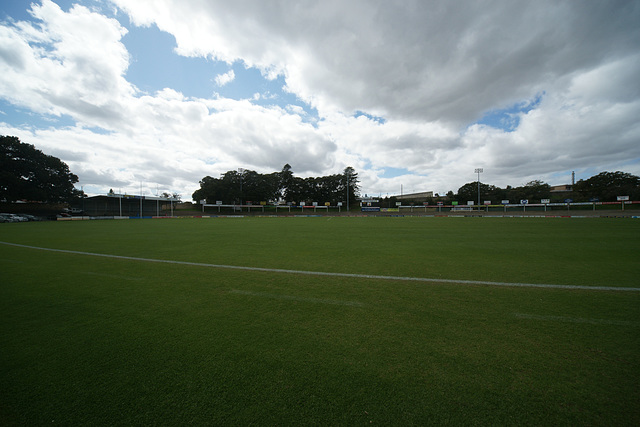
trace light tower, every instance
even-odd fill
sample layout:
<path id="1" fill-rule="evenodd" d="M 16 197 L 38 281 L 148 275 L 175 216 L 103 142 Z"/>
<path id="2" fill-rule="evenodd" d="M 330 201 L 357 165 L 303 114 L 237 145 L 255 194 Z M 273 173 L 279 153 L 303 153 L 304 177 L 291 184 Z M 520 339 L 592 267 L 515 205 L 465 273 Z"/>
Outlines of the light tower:
<path id="1" fill-rule="evenodd" d="M 242 211 L 242 190 L 243 178 L 243 174 L 245 170 L 242 168 L 238 168 L 238 172 L 240 179 L 240 208 Z"/>
<path id="2" fill-rule="evenodd" d="M 480 173 L 483 173 L 483 168 L 476 168 L 473 172 L 478 174 L 478 181 L 477 179 L 478 185 L 478 206 L 480 206 Z"/>

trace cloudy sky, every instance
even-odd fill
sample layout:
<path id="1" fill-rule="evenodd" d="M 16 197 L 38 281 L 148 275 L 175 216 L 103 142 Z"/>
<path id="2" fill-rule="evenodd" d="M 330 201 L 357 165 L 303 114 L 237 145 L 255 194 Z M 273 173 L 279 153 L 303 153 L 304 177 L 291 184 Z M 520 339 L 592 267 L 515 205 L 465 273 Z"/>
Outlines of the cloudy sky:
<path id="1" fill-rule="evenodd" d="M 4 0 L 0 6 L 0 135 L 13 135 L 66 162 L 89 194 L 104 194 L 110 189 L 139 193 L 176 192 L 189 201 L 201 178 L 243 168 L 269 174 L 290 163 L 294 174 L 301 177 L 334 174 L 351 165 L 359 173 L 362 193 L 381 196 L 421 191 L 448 192 L 477 179 L 474 168 L 484 168 L 480 181 L 497 186 L 519 186 L 537 178 L 552 185 L 570 183 L 572 170 L 580 180 L 601 172 L 619 170 L 640 175 L 640 1 L 484 0 L 468 1 L 306 0 L 134 0 Z"/>

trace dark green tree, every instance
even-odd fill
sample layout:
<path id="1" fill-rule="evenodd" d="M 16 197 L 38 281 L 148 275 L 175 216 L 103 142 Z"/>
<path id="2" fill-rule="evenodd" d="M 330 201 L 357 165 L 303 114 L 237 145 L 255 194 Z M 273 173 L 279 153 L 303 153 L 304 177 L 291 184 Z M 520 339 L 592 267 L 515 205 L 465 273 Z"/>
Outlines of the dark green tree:
<path id="1" fill-rule="evenodd" d="M 280 198 L 284 199 L 285 201 L 289 202 L 293 201 L 290 193 L 293 189 L 294 185 L 294 178 L 293 173 L 289 164 L 285 164 L 281 171 L 279 174 L 280 183 L 279 181 L 280 194 Z"/>
<path id="2" fill-rule="evenodd" d="M 633 200 L 640 200 L 640 177 L 620 171 L 614 172 L 602 172 L 586 180 L 579 180 L 574 187 L 574 191 L 583 199 L 587 200 L 596 198 L 602 201 L 616 201 L 617 196 L 628 196 Z"/>
<path id="3" fill-rule="evenodd" d="M 217 201 L 221 201 L 226 204 L 239 204 L 243 198 L 242 195 L 244 190 L 243 185 L 242 173 L 233 170 L 222 174 L 220 178 L 214 178 L 210 176 L 204 177 L 200 182 L 200 189 L 196 190 L 192 195 L 193 200 L 197 201 L 204 200 L 209 204 L 215 203 Z"/>
<path id="4" fill-rule="evenodd" d="M 339 174 L 333 174 L 335 175 L 324 176 L 324 197 L 323 202 L 330 202 L 331 205 L 335 206 L 339 202 L 343 201 L 343 196 L 345 193 L 345 184 L 343 175 Z M 356 187 L 357 185 L 357 175 L 356 178 Z"/>
<path id="5" fill-rule="evenodd" d="M 199 202 L 202 200 L 206 200 L 206 203 L 211 204 L 215 202 L 215 200 L 221 200 L 217 197 L 222 190 L 221 180 L 210 176 L 207 176 L 200 180 L 199 183 L 201 187 L 192 194 L 192 199 Z"/>
<path id="6" fill-rule="evenodd" d="M 285 200 L 296 204 L 307 201 L 307 182 L 302 178 L 293 176 L 286 189 L 285 194 Z"/>
<path id="7" fill-rule="evenodd" d="M 290 165 L 286 164 L 281 171 L 268 174 L 261 174 L 251 170 L 229 171 L 221 175 L 221 178 L 205 177 L 199 182 L 200 188 L 193 193 L 192 198 L 197 201 L 206 200 L 208 204 L 219 200 L 225 203 L 237 203 L 251 201 L 255 203 L 262 202 L 277 202 L 283 199 L 288 202 L 303 203 L 317 202 L 321 204 L 328 202 L 334 206 L 339 202 L 345 202 L 349 193 L 350 202 L 354 205 L 359 194 L 358 176 L 354 169 L 350 167 L 346 168 L 343 174 L 337 174 L 319 177 L 300 178 L 293 175 Z"/>
<path id="8" fill-rule="evenodd" d="M 45 154 L 30 144 L 22 143 L 16 136 L 0 136 L 0 200 L 13 201 L 24 199 L 31 201 L 36 201 L 53 203 L 62 202 L 70 202 L 82 196 L 82 192 L 75 189 L 74 184 L 78 182 L 78 177 L 70 171 L 68 165 L 56 157 Z"/>
<path id="9" fill-rule="evenodd" d="M 468 201 L 474 201 L 476 204 L 478 200 L 478 181 L 466 183 L 458 189 L 456 199 L 461 203 L 466 203 Z M 494 203 L 499 203 L 502 199 L 505 191 L 498 187 L 480 182 L 480 203 L 483 203 L 486 199 Z"/>
<path id="10" fill-rule="evenodd" d="M 241 177 L 242 183 L 242 197 L 243 201 L 251 201 L 254 203 L 262 202 L 275 201 L 279 198 L 280 191 L 279 182 L 279 177 L 277 173 L 269 174 L 260 174 L 251 170 L 244 170 Z"/>
<path id="11" fill-rule="evenodd" d="M 353 167 L 349 166 L 344 169 L 343 174 L 343 181 L 348 198 L 350 206 L 355 206 L 357 197 L 360 195 L 359 190 L 360 190 L 358 176 Z M 342 200 L 346 202 L 346 194 L 345 195 L 345 199 Z"/>
<path id="12" fill-rule="evenodd" d="M 527 182 L 524 186 L 507 189 L 507 197 L 512 203 L 516 203 L 522 200 L 527 200 L 531 203 L 539 203 L 543 199 L 549 199 L 551 195 L 550 190 L 550 186 L 542 181 L 538 180 Z"/>

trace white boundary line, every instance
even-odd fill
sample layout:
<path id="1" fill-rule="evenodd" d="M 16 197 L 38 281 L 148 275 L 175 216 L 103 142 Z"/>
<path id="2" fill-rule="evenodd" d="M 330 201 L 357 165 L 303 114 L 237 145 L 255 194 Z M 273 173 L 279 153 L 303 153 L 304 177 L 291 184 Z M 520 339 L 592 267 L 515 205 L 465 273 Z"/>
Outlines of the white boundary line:
<path id="1" fill-rule="evenodd" d="M 562 289 L 608 291 L 620 291 L 639 292 L 640 288 L 634 287 L 596 286 L 573 285 L 543 284 L 499 282 L 472 280 L 439 279 L 433 278 L 376 275 L 298 270 L 256 267 L 226 265 L 170 260 L 154 259 L 95 253 L 69 250 L 48 248 L 25 245 L 0 241 L 0 244 L 23 248 L 70 254 L 136 261 L 183 265 L 213 268 L 276 273 L 350 278 L 383 280 L 406 281 L 433 283 L 498 286 L 507 287 L 545 288 Z"/>
<path id="2" fill-rule="evenodd" d="M 141 277 L 133 277 L 120 275 L 106 274 L 94 272 L 86 271 L 82 272 L 78 273 L 81 274 L 92 276 L 118 280 L 139 281 L 143 280 L 143 278 Z"/>
<path id="3" fill-rule="evenodd" d="M 356 301 L 348 301 L 325 299 L 306 297 L 299 297 L 287 295 L 280 295 L 268 293 L 260 292 L 255 292 L 233 289 L 228 293 L 234 294 L 263 297 L 273 299 L 291 300 L 303 302 L 307 302 L 327 304 L 335 305 L 350 306 L 363 306 L 364 304 L 360 302 Z"/>
<path id="4" fill-rule="evenodd" d="M 608 325 L 623 326 L 640 327 L 640 322 L 630 321 L 601 319 L 581 318 L 577 318 L 561 316 L 541 315 L 518 313 L 513 313 L 515 317 L 522 319 L 563 322 L 568 323 L 578 323 L 598 325 Z"/>

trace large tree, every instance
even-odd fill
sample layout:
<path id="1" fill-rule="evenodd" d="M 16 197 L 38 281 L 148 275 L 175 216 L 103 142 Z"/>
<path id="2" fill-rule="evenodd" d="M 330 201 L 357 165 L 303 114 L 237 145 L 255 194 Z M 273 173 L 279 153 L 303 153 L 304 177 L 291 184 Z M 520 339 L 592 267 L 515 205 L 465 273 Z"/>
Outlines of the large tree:
<path id="1" fill-rule="evenodd" d="M 280 181 L 278 173 L 264 174 L 260 174 L 251 170 L 244 170 L 241 177 L 242 181 L 242 198 L 243 202 L 248 201 L 256 202 L 278 201 L 281 192 L 279 187 Z"/>
<path id="2" fill-rule="evenodd" d="M 359 191 L 360 189 L 358 176 L 353 167 L 349 166 L 344 169 L 343 174 L 343 185 L 345 186 L 340 189 L 345 188 L 347 191 L 349 204 L 351 205 L 355 204 L 357 198 L 360 194 Z"/>
<path id="3" fill-rule="evenodd" d="M 478 202 L 478 187 L 480 190 L 480 203 L 482 204 L 486 200 L 492 201 L 492 203 L 499 203 L 504 196 L 504 191 L 494 185 L 490 185 L 480 182 L 479 187 L 477 181 L 467 183 L 458 189 L 456 198 L 457 198 L 459 202 L 465 203 L 468 201 Z"/>
<path id="4" fill-rule="evenodd" d="M 48 202 L 52 203 L 59 202 L 69 202 L 80 196 L 81 192 L 75 189 L 74 184 L 78 182 L 78 177 L 70 171 L 68 165 L 56 157 L 45 154 L 30 144 L 22 143 L 16 136 L 0 136 L 0 200 L 5 200 L 10 202 L 23 199 L 31 201 Z"/>
<path id="5" fill-rule="evenodd" d="M 314 177 L 302 178 L 294 176 L 290 165 L 286 164 L 281 171 L 268 174 L 260 174 L 252 170 L 229 171 L 221 175 L 221 178 L 205 177 L 200 181 L 200 188 L 193 193 L 193 201 L 205 200 L 209 203 L 219 200 L 225 203 L 243 203 L 247 201 L 260 202 L 264 201 L 278 202 L 284 199 L 288 202 L 303 203 L 312 202 L 337 204 L 335 203 L 347 201 L 347 193 L 351 203 L 355 204 L 356 198 L 359 194 L 358 176 L 353 168 L 347 167 L 342 174 L 338 174 L 320 177 Z"/>
<path id="6" fill-rule="evenodd" d="M 491 185 L 480 183 L 480 203 L 488 199 L 494 203 L 499 203 L 503 200 L 509 200 L 514 203 L 524 199 L 528 200 L 532 203 L 538 203 L 543 199 L 550 198 L 550 186 L 542 181 L 536 180 L 529 182 L 523 186 L 514 188 L 510 186 L 504 189 Z M 478 181 L 467 183 L 458 189 L 457 198 L 460 202 L 473 201 L 477 202 L 478 194 Z"/>
<path id="7" fill-rule="evenodd" d="M 280 198 L 282 198 L 286 201 L 292 201 L 294 200 L 292 192 L 294 191 L 294 177 L 293 173 L 289 164 L 285 164 L 281 171 L 279 174 L 280 183 L 279 181 L 280 193 Z"/>
<path id="8" fill-rule="evenodd" d="M 551 196 L 549 184 L 539 180 L 533 180 L 520 187 L 510 188 L 507 191 L 507 198 L 513 202 L 517 202 L 521 200 L 527 200 L 531 203 L 540 203 L 542 199 L 549 199 Z"/>
<path id="9" fill-rule="evenodd" d="M 602 172 L 586 180 L 580 180 L 575 184 L 574 189 L 583 199 L 591 199 L 596 198 L 602 201 L 616 201 L 617 196 L 629 196 L 632 200 L 636 200 L 640 199 L 640 177 L 620 171 L 614 172 Z"/>
<path id="10" fill-rule="evenodd" d="M 199 182 L 200 188 L 193 193 L 192 198 L 197 201 L 204 200 L 210 204 L 220 201 L 227 203 L 239 203 L 241 199 L 242 182 L 240 173 L 236 171 L 228 171 L 219 178 L 214 178 L 210 176 L 206 176 Z"/>

